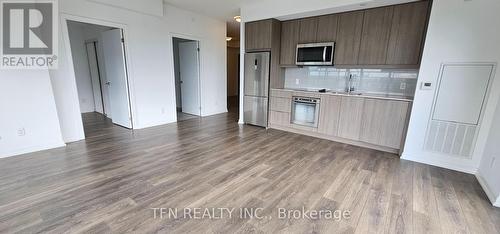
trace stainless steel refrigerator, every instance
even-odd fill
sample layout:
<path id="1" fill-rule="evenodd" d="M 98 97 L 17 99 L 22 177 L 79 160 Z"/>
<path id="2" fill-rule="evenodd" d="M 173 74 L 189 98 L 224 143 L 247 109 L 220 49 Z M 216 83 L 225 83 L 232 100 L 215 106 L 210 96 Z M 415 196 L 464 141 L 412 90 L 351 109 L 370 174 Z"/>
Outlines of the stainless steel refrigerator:
<path id="1" fill-rule="evenodd" d="M 244 122 L 248 124 L 265 127 L 267 127 L 268 117 L 268 103 L 269 89 L 270 67 L 270 52 L 261 52 L 257 53 L 245 53 L 244 82 Z"/>

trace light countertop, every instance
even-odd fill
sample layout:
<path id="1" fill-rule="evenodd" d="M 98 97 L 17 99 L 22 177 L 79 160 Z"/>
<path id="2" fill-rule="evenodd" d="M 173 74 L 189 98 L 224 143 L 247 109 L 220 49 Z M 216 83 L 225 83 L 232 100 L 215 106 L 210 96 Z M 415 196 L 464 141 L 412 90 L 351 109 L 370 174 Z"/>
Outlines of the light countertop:
<path id="1" fill-rule="evenodd" d="M 313 94 L 328 95 L 346 96 L 355 97 L 371 98 L 378 99 L 394 100 L 399 101 L 405 101 L 412 102 L 414 97 L 408 96 L 396 95 L 382 94 L 364 93 L 360 93 L 354 92 L 350 94 L 345 92 L 339 92 L 328 90 L 324 93 L 319 93 L 321 92 L 317 91 L 321 89 L 294 89 L 285 88 L 281 89 L 272 89 L 275 90 L 282 90 L 294 92 L 304 92 Z"/>

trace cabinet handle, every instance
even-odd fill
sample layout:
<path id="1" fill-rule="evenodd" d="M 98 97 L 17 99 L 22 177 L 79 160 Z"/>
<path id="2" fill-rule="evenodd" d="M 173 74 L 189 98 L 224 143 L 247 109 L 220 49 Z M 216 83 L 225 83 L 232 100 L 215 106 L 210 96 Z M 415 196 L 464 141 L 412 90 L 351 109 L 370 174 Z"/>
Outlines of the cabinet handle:
<path id="1" fill-rule="evenodd" d="M 326 62 L 326 56 L 327 48 L 325 45 L 323 53 L 323 62 Z"/>

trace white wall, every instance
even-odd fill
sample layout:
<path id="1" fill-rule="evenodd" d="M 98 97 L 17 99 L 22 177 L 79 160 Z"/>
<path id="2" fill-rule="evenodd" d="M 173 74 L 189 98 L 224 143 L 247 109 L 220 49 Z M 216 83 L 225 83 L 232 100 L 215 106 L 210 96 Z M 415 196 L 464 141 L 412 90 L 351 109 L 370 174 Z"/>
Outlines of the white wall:
<path id="1" fill-rule="evenodd" d="M 121 0 L 90 0 L 88 1 L 93 1 L 99 3 L 109 5 L 115 7 L 121 8 L 134 11 L 141 13 L 148 14 L 156 16 L 163 16 L 163 0 L 139 0 L 141 1 L 133 0 L 125 0 L 127 1 Z"/>
<path id="2" fill-rule="evenodd" d="M 499 145 L 500 139 L 500 103 L 499 103 L 496 110 L 492 125 L 490 129 L 490 133 L 487 141 L 483 157 L 478 171 L 477 176 L 488 196 L 492 202 L 498 201 L 496 205 L 500 207 L 500 149 Z"/>
<path id="3" fill-rule="evenodd" d="M 84 0 L 65 0 L 59 2 L 61 18 L 82 19 L 91 23 L 106 22 L 106 26 L 125 27 L 130 78 L 129 78 L 134 128 L 142 128 L 169 123 L 176 121 L 175 92 L 172 51 L 172 35 L 181 34 L 199 40 L 201 45 L 201 67 L 202 115 L 208 115 L 226 112 L 226 23 L 167 5 L 164 10 L 165 16 L 161 17 Z M 61 136 L 65 143 L 85 139 L 79 105 L 77 88 L 70 53 L 69 39 L 64 36 L 67 31 L 65 24 L 61 19 L 59 41 L 59 69 L 47 72 L 33 71 L 1 71 L 1 90 L 9 88 L 10 93 L 2 92 L 2 101 L 14 97 L 20 100 L 13 102 L 20 111 L 6 117 L 2 111 L 2 133 L 6 132 L 0 141 L 2 156 L 6 153 L 11 155 L 62 145 Z M 11 138 L 11 128 L 17 127 L 17 120 L 28 119 L 25 125 L 34 137 L 24 137 L 22 143 Z M 2 110 L 13 109 L 9 102 L 2 102 Z M 133 0 L 119 1 L 126 5 L 138 3 Z M 26 95 L 26 93 L 36 94 L 35 98 Z M 55 114 L 54 102 L 58 110 Z M 4 79 L 4 75 L 12 77 Z M 57 126 L 57 121 L 61 127 Z"/>
<path id="4" fill-rule="evenodd" d="M 78 94 L 81 113 L 94 112 L 95 110 L 94 99 L 94 95 L 91 77 L 90 75 L 88 59 L 86 50 L 85 41 L 86 40 L 84 27 L 82 24 L 69 22 L 68 25 L 69 36 L 71 45 L 71 49 L 75 73 Z"/>
<path id="5" fill-rule="evenodd" d="M 494 0 L 472 1 L 440 0 L 433 3 L 429 26 L 419 76 L 419 84 L 424 81 L 430 81 L 436 83 L 438 77 L 441 64 L 446 62 L 500 62 L 500 48 L 497 43 L 500 39 L 500 32 L 497 25 L 500 20 L 498 12 L 500 8 L 500 1 Z M 485 143 L 490 131 L 494 111 L 499 98 L 500 90 L 500 69 L 497 68 L 486 107 L 475 150 L 472 159 L 462 159 L 440 154 L 423 151 L 428 121 L 430 117 L 435 90 L 421 90 L 417 89 L 410 123 L 403 158 L 438 166 L 475 174 L 482 156 Z"/>
<path id="6" fill-rule="evenodd" d="M 47 70 L 0 70 L 0 158 L 50 148 L 64 146 L 60 132 L 58 119 L 48 72 Z M 18 131 L 24 128 L 25 136 L 19 136 Z"/>
<path id="7" fill-rule="evenodd" d="M 166 22 L 168 22 L 168 30 L 171 35 L 200 41 L 200 62 L 202 111 L 201 112 L 202 116 L 206 116 L 220 113 L 227 112 L 226 49 L 226 23 L 222 21 L 216 20 L 187 11 L 179 9 L 166 4 L 165 12 Z M 173 65 L 172 56 L 172 44 L 170 39 L 169 58 L 169 63 Z M 171 70 L 171 78 L 173 83 L 173 70 Z"/>
<path id="8" fill-rule="evenodd" d="M 216 20 L 166 5 L 164 17 L 156 17 L 109 6 L 81 0 L 69 0 L 59 2 L 63 17 L 78 18 L 90 18 L 91 23 L 108 22 L 107 26 L 119 26 L 125 28 L 129 69 L 129 78 L 134 128 L 144 128 L 169 123 L 176 121 L 175 89 L 172 52 L 172 34 L 182 34 L 200 40 L 201 50 L 202 115 L 208 115 L 220 113 L 227 111 L 225 93 L 226 82 L 225 65 L 225 32 L 226 26 L 224 22 Z M 56 85 L 67 89 L 56 89 L 56 100 L 59 100 L 58 110 L 62 113 L 62 126 L 64 138 L 70 141 L 83 139 L 83 132 L 79 130 L 80 126 L 78 118 L 73 105 L 77 101 L 74 95 L 75 91 L 72 87 L 76 86 L 71 79 L 73 73 L 67 63 L 61 62 L 59 70 L 51 73 Z M 60 50 L 61 56 L 68 51 L 62 42 Z M 65 81 L 61 77 L 66 77 Z M 62 28 L 62 32 L 66 29 Z"/>

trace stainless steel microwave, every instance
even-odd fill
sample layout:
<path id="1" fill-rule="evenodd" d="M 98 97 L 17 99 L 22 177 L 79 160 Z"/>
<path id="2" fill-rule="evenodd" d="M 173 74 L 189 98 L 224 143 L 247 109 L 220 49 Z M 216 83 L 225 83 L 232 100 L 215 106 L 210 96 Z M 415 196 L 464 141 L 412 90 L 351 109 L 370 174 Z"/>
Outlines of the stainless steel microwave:
<path id="1" fill-rule="evenodd" d="M 297 45 L 296 56 L 296 65 L 314 65 L 331 66 L 334 64 L 334 60 L 335 42 L 328 42 L 326 43 L 321 43 L 299 44 Z"/>

